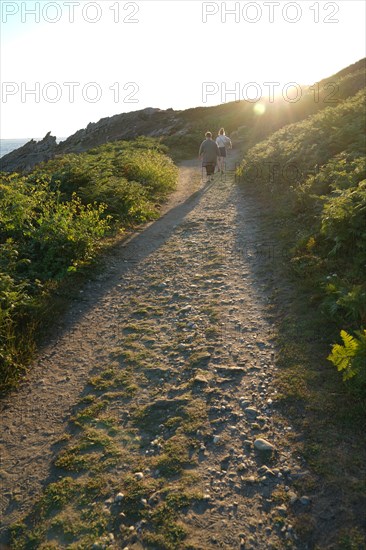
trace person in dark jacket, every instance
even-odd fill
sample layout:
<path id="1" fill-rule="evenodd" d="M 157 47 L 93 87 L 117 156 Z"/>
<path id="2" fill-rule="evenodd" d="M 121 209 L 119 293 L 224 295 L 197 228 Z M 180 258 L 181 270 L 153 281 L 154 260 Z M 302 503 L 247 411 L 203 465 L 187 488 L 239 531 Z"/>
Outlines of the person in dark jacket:
<path id="1" fill-rule="evenodd" d="M 201 143 L 199 151 L 199 156 L 202 160 L 202 167 L 206 168 L 207 180 L 212 181 L 215 169 L 220 152 L 217 144 L 212 138 L 212 133 L 208 131 L 205 135 L 206 139 Z"/>

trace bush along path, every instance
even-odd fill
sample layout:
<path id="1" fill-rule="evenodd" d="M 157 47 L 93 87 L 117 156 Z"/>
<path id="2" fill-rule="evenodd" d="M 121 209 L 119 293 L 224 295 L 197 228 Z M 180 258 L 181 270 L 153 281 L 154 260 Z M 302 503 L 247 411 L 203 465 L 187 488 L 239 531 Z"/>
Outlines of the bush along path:
<path id="1" fill-rule="evenodd" d="M 253 549 L 308 548 L 294 526 L 311 517 L 315 495 L 298 492 L 296 480 L 309 480 L 308 487 L 314 487 L 314 479 L 297 451 L 292 426 L 276 409 L 274 328 L 267 293 L 273 283 L 270 271 L 258 279 L 257 272 L 264 257 L 253 254 L 256 244 L 264 239 L 257 225 L 258 212 L 234 182 L 234 156 L 226 176 L 207 185 L 200 185 L 200 167 L 182 167 L 178 199 L 166 214 L 116 251 L 105 273 L 86 285 L 77 304 L 64 319 L 59 336 L 44 350 L 25 387 L 3 403 L 2 465 L 1 469 L 3 525 L 2 542 L 13 548 L 72 548 Z"/>

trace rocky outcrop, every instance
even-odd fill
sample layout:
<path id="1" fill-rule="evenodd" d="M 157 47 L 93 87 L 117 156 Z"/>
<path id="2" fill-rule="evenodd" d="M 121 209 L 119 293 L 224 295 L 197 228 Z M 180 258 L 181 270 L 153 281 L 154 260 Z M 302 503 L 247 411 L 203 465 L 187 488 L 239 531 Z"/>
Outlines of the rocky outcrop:
<path id="1" fill-rule="evenodd" d="M 58 152 L 62 153 L 73 152 L 81 152 L 110 141 L 133 139 L 141 135 L 153 137 L 165 136 L 175 132 L 179 129 L 181 129 L 183 124 L 178 112 L 173 111 L 172 109 L 164 110 L 151 108 L 147 108 L 142 110 L 115 115 L 111 117 L 105 118 L 96 123 L 91 123 L 84 129 L 80 130 L 59 144 L 59 148 Z"/>
<path id="2" fill-rule="evenodd" d="M 32 169 L 35 165 L 53 158 L 56 153 L 58 146 L 57 147 L 56 137 L 51 136 L 51 132 L 48 132 L 44 138 L 40 141 L 31 140 L 21 147 L 9 153 L 0 159 L 0 171 L 12 172 L 17 171 L 26 172 Z"/>
<path id="3" fill-rule="evenodd" d="M 59 154 L 72 153 L 79 153 L 111 141 L 134 139 L 139 136 L 159 137 L 186 131 L 187 125 L 182 119 L 179 112 L 172 109 L 163 110 L 152 108 L 147 108 L 142 110 L 120 114 L 105 118 L 96 123 L 89 123 L 87 127 L 78 131 L 57 145 L 56 138 L 48 133 L 43 140 L 38 142 L 31 140 L 23 146 L 0 158 L 0 170 L 8 172 L 19 171 L 27 172 L 40 162 L 48 160 Z"/>

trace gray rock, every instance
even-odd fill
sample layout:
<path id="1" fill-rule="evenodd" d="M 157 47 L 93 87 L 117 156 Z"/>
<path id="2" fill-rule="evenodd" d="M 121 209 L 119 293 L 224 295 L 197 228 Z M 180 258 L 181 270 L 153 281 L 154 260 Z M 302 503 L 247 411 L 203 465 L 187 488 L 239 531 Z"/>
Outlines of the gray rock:
<path id="1" fill-rule="evenodd" d="M 276 477 L 276 475 L 271 469 L 264 465 L 260 468 L 259 468 L 258 472 L 262 475 L 269 477 Z"/>
<path id="2" fill-rule="evenodd" d="M 216 370 L 220 372 L 227 375 L 232 375 L 241 374 L 245 372 L 246 372 L 246 368 L 237 366 L 217 365 L 216 366 Z"/>
<path id="3" fill-rule="evenodd" d="M 254 448 L 259 451 L 262 452 L 271 452 L 275 450 L 275 446 L 265 439 L 259 438 L 254 441 Z"/>
<path id="4" fill-rule="evenodd" d="M 192 310 L 192 306 L 190 305 L 188 305 L 180 309 L 179 314 L 184 313 L 186 313 Z"/>
<path id="5" fill-rule="evenodd" d="M 254 476 L 250 476 L 246 477 L 243 477 L 241 478 L 243 482 L 245 482 L 249 484 L 253 484 L 257 482 L 257 478 Z"/>
<path id="6" fill-rule="evenodd" d="M 287 509 L 285 505 L 283 504 L 281 505 L 276 507 L 275 510 L 276 512 L 282 516 L 286 516 L 287 514 Z"/>
<path id="7" fill-rule="evenodd" d="M 51 136 L 51 132 L 48 132 L 44 138 L 37 142 L 33 139 L 31 140 L 21 147 L 3 156 L 0 160 L 0 171 L 10 172 L 17 171 L 23 171 L 28 172 L 36 165 L 42 162 L 49 160 L 55 156 L 58 146 L 56 142 L 56 137 Z"/>
<path id="8" fill-rule="evenodd" d="M 290 504 L 294 504 L 298 499 L 298 497 L 295 492 L 289 491 L 287 494 L 289 498 Z"/>
<path id="9" fill-rule="evenodd" d="M 194 377 L 193 382 L 197 384 L 201 384 L 205 385 L 208 384 L 208 380 L 207 379 L 204 375 L 200 374 L 198 374 Z"/>
<path id="10" fill-rule="evenodd" d="M 179 343 L 177 347 L 178 347 L 179 350 L 185 350 L 190 347 L 189 346 L 189 345 L 184 343 Z"/>
<path id="11" fill-rule="evenodd" d="M 256 423 L 258 422 L 253 422 L 251 425 L 251 429 L 254 430 L 261 430 L 261 428 L 260 424 Z"/>
<path id="12" fill-rule="evenodd" d="M 251 402 L 251 400 L 250 399 L 246 397 L 242 397 L 241 399 L 240 397 L 240 405 L 244 408 L 248 406 L 250 406 Z"/>
<path id="13" fill-rule="evenodd" d="M 257 410 L 253 407 L 249 407 L 245 408 L 245 413 L 249 416 L 253 418 L 256 418 L 258 415 L 259 414 Z"/>

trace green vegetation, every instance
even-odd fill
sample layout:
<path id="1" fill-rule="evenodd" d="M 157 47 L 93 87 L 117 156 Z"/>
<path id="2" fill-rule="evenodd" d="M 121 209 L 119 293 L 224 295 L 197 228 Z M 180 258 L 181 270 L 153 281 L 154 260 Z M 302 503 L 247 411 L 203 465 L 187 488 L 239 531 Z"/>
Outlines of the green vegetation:
<path id="1" fill-rule="evenodd" d="M 356 334 L 356 330 L 363 331 L 366 322 L 366 164 L 364 131 L 363 112 L 365 95 L 363 91 L 335 107 L 326 109 L 300 123 L 288 125 L 248 151 L 239 171 L 240 176 L 245 185 L 261 182 L 260 193 L 271 200 L 271 215 L 278 220 L 278 237 L 287 245 L 291 244 L 289 255 L 293 272 L 311 295 L 311 302 L 319 307 L 329 325 L 328 330 L 333 335 L 343 329 Z M 355 368 L 346 371 L 351 375 L 344 377 L 358 393 L 366 394 L 365 376 L 366 364 L 360 357 Z"/>
<path id="2" fill-rule="evenodd" d="M 155 205 L 166 197 L 175 184 L 177 173 L 173 164 L 166 155 L 168 149 L 151 138 L 141 137 L 134 141 L 127 141 L 108 143 L 80 154 L 69 154 L 42 164 L 33 173 L 32 177 L 37 178 L 40 174 L 49 176 L 51 187 L 55 186 L 59 189 L 64 200 L 69 200 L 73 193 L 77 193 L 84 204 L 96 202 L 106 204 L 106 213 L 112 215 L 114 220 L 124 224 L 142 222 L 156 215 Z"/>
<path id="3" fill-rule="evenodd" d="M 359 386 L 362 385 L 362 387 L 366 385 L 366 371 L 365 367 L 366 361 L 366 330 L 364 330 L 363 335 L 360 331 L 356 331 L 356 337 L 353 337 L 342 329 L 341 334 L 343 345 L 335 344 L 328 358 L 337 368 L 338 370 L 343 372 L 343 380 L 345 381 L 351 379 L 356 376 Z"/>
<path id="4" fill-rule="evenodd" d="M 166 148 L 151 139 L 141 138 L 133 142 L 116 142 L 102 146 L 79 155 L 69 154 L 40 165 L 29 175 L 10 174 L 0 175 L 0 349 L 0 389 L 5 390 L 14 385 L 23 373 L 35 347 L 35 338 L 44 317 L 49 314 L 49 308 L 56 290 L 71 276 L 78 272 L 96 256 L 103 238 L 134 224 L 143 222 L 157 216 L 157 207 L 174 187 L 177 176 L 177 169 L 166 154 Z"/>

